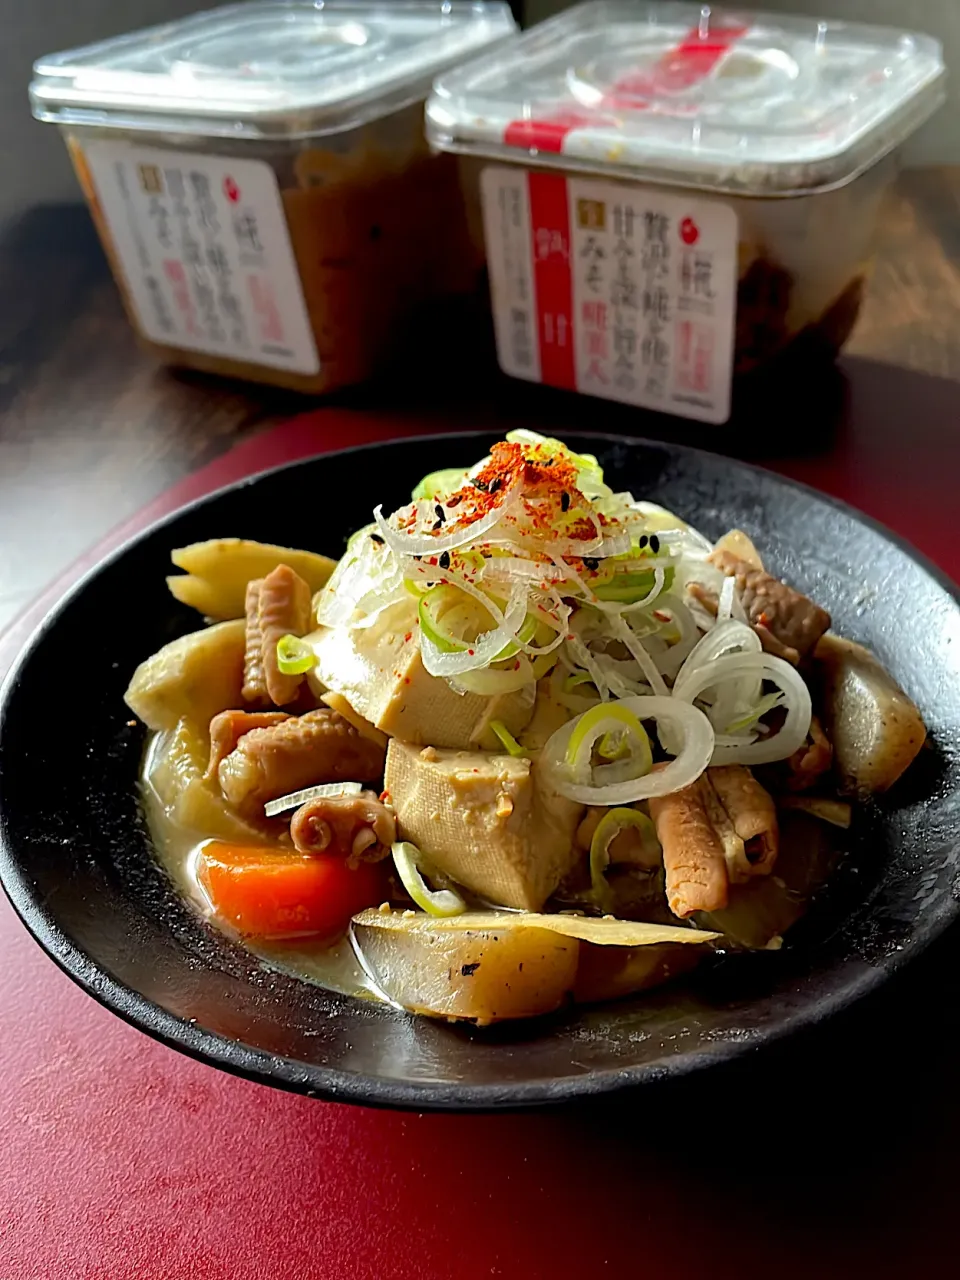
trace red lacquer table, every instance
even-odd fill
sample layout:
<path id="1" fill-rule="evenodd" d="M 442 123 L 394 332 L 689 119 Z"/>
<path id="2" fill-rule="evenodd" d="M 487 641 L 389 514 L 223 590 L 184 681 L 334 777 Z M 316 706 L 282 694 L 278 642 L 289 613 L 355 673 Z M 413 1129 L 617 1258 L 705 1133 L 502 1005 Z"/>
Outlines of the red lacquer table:
<path id="1" fill-rule="evenodd" d="M 918 1276 L 952 1266 L 960 1109 L 955 1085 L 960 1052 L 956 937 L 945 939 L 879 996 L 827 1028 L 704 1077 L 562 1112 L 489 1116 L 390 1114 L 291 1096 L 218 1073 L 145 1038 L 85 997 L 35 946 L 3 899 L 0 903 L 0 1280 L 478 1280 L 489 1277 L 571 1280 L 596 1277 L 691 1278 Z M 956 384 L 853 361 L 839 420 L 816 445 L 777 437 L 777 469 L 845 498 L 908 537 L 955 578 L 960 578 L 957 483 L 960 472 L 960 390 Z M 312 414 L 243 444 L 181 484 L 116 533 L 112 543 L 176 506 L 235 478 L 306 454 L 416 429 L 416 423 L 329 410 Z M 43 601 L 0 639 L 0 668 L 4 668 L 43 610 Z M 44 597 L 48 605 L 66 585 L 66 577 Z M 103 543 L 68 578 L 104 553 Z"/>

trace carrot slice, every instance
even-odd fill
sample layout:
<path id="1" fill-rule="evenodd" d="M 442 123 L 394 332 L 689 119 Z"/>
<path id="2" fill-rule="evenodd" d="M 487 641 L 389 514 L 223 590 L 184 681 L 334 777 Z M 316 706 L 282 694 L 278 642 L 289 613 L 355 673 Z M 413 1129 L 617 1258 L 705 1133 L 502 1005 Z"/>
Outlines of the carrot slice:
<path id="1" fill-rule="evenodd" d="M 363 863 L 351 868 L 344 857 L 333 853 L 305 855 L 275 848 L 235 845 L 220 841 L 207 841 L 199 850 L 197 877 L 219 919 L 244 937 L 275 939 L 312 936 L 329 939 L 345 931 L 351 917 L 365 907 L 379 904 L 386 896 L 386 874 L 381 864 Z"/>

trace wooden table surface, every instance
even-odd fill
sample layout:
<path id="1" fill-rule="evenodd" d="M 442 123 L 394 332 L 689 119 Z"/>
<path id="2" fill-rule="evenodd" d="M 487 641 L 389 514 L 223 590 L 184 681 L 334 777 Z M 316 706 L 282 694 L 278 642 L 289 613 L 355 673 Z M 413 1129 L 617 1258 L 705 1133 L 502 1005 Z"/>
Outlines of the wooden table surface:
<path id="1" fill-rule="evenodd" d="M 170 484 L 246 435 L 310 406 L 308 400 L 269 389 L 165 371 L 138 349 L 83 206 L 41 209 L 25 217 L 0 246 L 0 628 L 75 555 Z M 931 169 L 905 173 L 889 199 L 880 232 L 879 257 L 865 308 L 841 366 L 842 379 L 822 391 L 815 410 L 820 430 L 825 417 L 849 414 L 850 387 L 876 391 L 890 376 L 890 366 L 906 371 L 895 386 L 908 408 L 918 394 L 948 402 L 960 376 L 960 169 Z M 464 404 L 456 386 L 413 378 L 410 386 L 353 393 L 344 402 L 361 407 L 397 407 L 420 416 L 446 415 L 452 426 L 488 426 L 505 413 L 530 413 L 551 422 L 627 431 L 690 433 L 620 407 L 525 388 L 491 376 L 487 393 Z M 711 435 L 712 447 L 726 448 L 723 427 Z"/>

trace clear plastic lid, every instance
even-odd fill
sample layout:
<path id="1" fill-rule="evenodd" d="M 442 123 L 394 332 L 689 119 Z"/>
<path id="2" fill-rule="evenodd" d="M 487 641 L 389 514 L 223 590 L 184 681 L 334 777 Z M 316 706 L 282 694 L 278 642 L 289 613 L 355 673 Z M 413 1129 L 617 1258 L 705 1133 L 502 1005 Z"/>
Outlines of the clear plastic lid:
<path id="1" fill-rule="evenodd" d="M 378 3 L 371 0 L 260 0 L 219 8 L 75 50 L 42 57 L 35 64 L 30 93 L 34 116 L 54 122 L 232 137 L 301 136 L 345 130 L 426 96 L 432 79 L 440 71 L 517 31 L 508 4 L 492 0 L 481 3 L 440 2 Z"/>
<path id="2" fill-rule="evenodd" d="M 592 172 L 755 195 L 787 195 L 842 184 L 877 161 L 920 125 L 942 101 L 943 62 L 940 44 L 931 37 L 874 26 L 714 8 L 704 4 L 601 0 L 575 8 L 525 33 L 510 44 L 439 78 L 427 108 L 427 137 L 442 149 Z"/>

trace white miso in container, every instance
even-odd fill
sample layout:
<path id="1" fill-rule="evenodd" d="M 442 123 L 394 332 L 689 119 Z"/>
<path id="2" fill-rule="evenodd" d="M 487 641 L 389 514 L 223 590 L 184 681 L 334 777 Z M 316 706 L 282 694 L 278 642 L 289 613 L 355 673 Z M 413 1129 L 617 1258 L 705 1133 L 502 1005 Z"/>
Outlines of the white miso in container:
<path id="1" fill-rule="evenodd" d="M 463 181 L 480 198 L 495 331 L 500 365 L 513 376 L 717 424 L 728 419 L 734 382 L 791 352 L 803 360 L 838 353 L 856 321 L 868 275 L 881 197 L 892 180 L 900 145 L 942 102 L 944 69 L 939 42 L 927 36 L 865 25 L 718 9 L 699 4 L 596 0 L 558 16 L 438 79 L 427 107 L 427 135 L 436 149 L 461 155 Z"/>
<path id="2" fill-rule="evenodd" d="M 415 0 L 399 5 L 360 0 L 259 0 L 225 7 L 38 60 L 30 95 L 35 116 L 60 126 L 132 322 L 144 342 L 167 363 L 322 393 L 375 375 L 394 355 L 398 339 L 440 300 L 474 290 L 483 260 L 471 241 L 454 159 L 430 154 L 423 135 L 423 102 L 437 73 L 516 32 L 506 3 Z"/>

